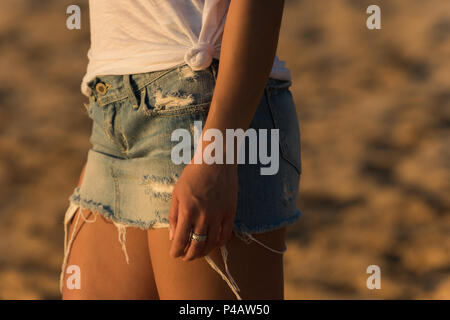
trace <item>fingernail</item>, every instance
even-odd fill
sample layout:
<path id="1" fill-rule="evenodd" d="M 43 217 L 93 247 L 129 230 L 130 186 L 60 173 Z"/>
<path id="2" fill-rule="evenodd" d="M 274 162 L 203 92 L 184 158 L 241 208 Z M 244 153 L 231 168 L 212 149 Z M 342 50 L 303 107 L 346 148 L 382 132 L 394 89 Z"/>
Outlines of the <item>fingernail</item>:
<path id="1" fill-rule="evenodd" d="M 171 241 L 173 237 L 172 230 L 173 229 L 169 228 L 169 240 Z"/>

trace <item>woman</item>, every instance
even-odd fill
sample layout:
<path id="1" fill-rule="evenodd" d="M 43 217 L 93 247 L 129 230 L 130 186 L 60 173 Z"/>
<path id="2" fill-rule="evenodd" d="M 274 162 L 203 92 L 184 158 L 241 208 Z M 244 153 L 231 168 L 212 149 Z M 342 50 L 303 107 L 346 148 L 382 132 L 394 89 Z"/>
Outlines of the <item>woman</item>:
<path id="1" fill-rule="evenodd" d="M 285 228 L 301 216 L 296 204 L 301 170 L 299 130 L 295 108 L 290 91 L 290 72 L 275 56 L 284 1 L 262 0 L 142 0 L 124 1 L 96 0 L 90 2 L 91 36 L 88 71 L 82 82 L 82 90 L 90 99 L 87 109 L 93 123 L 88 159 L 65 216 L 66 240 L 61 279 L 63 299 L 284 299 L 282 255 L 285 251 Z M 181 137 L 186 133 L 195 141 L 187 146 Z M 243 131 L 250 138 L 242 139 Z"/>

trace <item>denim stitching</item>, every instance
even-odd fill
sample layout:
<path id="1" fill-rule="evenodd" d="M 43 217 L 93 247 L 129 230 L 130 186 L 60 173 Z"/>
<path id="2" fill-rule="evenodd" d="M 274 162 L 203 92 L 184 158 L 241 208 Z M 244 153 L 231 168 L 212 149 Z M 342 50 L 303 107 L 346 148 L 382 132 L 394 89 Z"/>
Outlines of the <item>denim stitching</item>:
<path id="1" fill-rule="evenodd" d="M 103 129 L 106 135 L 109 139 L 114 145 L 114 146 L 118 146 L 122 154 L 127 158 L 128 158 L 129 147 L 128 142 L 125 137 L 123 133 L 119 130 L 118 130 L 120 135 L 121 135 L 123 142 L 125 145 L 125 147 L 119 142 L 117 140 L 111 133 L 111 131 L 115 131 L 111 122 L 107 122 L 105 121 L 106 113 L 106 109 L 102 108 L 103 113 L 104 117 L 103 122 Z"/>
<path id="2" fill-rule="evenodd" d="M 194 114 L 198 112 L 203 112 L 207 110 L 208 110 L 209 106 L 210 106 L 211 102 L 204 102 L 206 103 L 196 104 L 191 106 L 185 107 L 175 110 L 166 111 L 156 110 L 148 110 L 144 111 L 146 116 L 154 116 L 169 117 L 182 115 L 189 114 Z"/>
<path id="3" fill-rule="evenodd" d="M 276 110 L 274 110 L 276 107 L 272 105 L 270 100 L 271 94 L 276 91 L 271 91 L 267 86 L 264 91 L 265 97 L 266 95 L 267 106 L 274 124 L 275 129 L 283 130 L 282 129 L 278 123 L 277 118 L 275 115 Z M 296 171 L 299 175 L 301 174 L 301 170 L 291 161 L 287 155 L 287 152 L 285 148 L 286 147 L 284 142 L 280 143 L 281 157 L 286 161 L 292 166 L 293 166 Z M 286 88 L 282 89 L 280 90 L 286 90 Z"/>
<path id="4" fill-rule="evenodd" d="M 127 92 L 123 93 L 123 94 L 115 96 L 113 95 L 105 97 L 98 97 L 98 103 L 100 106 L 104 106 L 108 104 L 123 100 L 124 100 L 129 97 Z M 151 84 L 165 75 L 169 73 L 178 69 L 180 67 L 175 67 L 175 68 L 167 70 L 159 75 L 155 78 L 147 81 L 148 82 L 144 82 L 144 85 L 139 86 L 136 90 L 132 90 L 134 94 L 141 90 L 143 88 Z"/>
<path id="5" fill-rule="evenodd" d="M 114 216 L 119 216 L 119 204 L 120 206 L 119 197 L 119 186 L 117 177 L 111 164 L 110 169 L 111 175 L 113 179 L 114 183 Z"/>
<path id="6" fill-rule="evenodd" d="M 122 138 L 122 140 L 125 146 L 125 149 L 121 146 L 120 145 L 121 149 L 126 157 L 128 157 L 129 147 L 128 141 L 127 140 L 123 132 L 121 131 L 120 130 L 120 134 Z"/>
<path id="7" fill-rule="evenodd" d="M 116 142 L 114 138 L 109 131 L 108 128 L 112 128 L 112 125 L 108 124 L 105 122 L 104 121 L 103 126 L 104 130 L 106 134 L 106 135 L 115 146 Z"/>

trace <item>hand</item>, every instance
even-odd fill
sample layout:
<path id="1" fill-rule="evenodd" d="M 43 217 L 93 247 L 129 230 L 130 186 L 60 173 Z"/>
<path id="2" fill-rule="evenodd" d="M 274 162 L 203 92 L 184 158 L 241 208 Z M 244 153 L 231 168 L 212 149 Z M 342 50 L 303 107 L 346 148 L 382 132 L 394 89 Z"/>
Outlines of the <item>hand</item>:
<path id="1" fill-rule="evenodd" d="M 173 240 L 170 251 L 170 255 L 175 258 L 180 257 L 185 261 L 190 261 L 204 256 L 214 249 L 223 245 L 231 238 L 237 202 L 238 181 L 236 165 L 228 165 L 188 164 L 184 169 L 173 191 L 169 217 L 170 229 L 170 239 Z M 192 229 L 196 234 L 207 235 L 207 240 L 203 242 L 190 241 L 189 237 Z"/>

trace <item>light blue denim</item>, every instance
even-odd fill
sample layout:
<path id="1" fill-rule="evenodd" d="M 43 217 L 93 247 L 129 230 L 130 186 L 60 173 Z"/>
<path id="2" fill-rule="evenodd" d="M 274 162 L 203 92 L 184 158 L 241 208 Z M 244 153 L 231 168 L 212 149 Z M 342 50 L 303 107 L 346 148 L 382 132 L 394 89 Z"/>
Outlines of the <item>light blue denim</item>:
<path id="1" fill-rule="evenodd" d="M 170 140 L 174 129 L 185 128 L 193 134 L 193 121 L 205 122 L 215 85 L 219 62 L 215 59 L 209 68 L 194 72 L 187 64 L 162 71 L 130 75 L 98 76 L 88 84 L 91 91 L 90 102 L 86 107 L 93 124 L 90 140 L 92 147 L 89 151 L 84 177 L 81 185 L 75 189 L 69 200 L 73 204 L 92 211 L 96 211 L 113 222 L 145 229 L 168 226 L 168 217 L 172 190 L 185 165 L 175 165 L 171 160 L 171 150 L 177 143 Z M 261 164 L 238 164 L 239 185 L 237 209 L 234 226 L 234 232 L 241 235 L 269 231 L 291 224 L 299 218 L 301 213 L 296 206 L 302 167 L 301 162 L 300 135 L 296 110 L 289 87 L 291 82 L 269 79 L 250 127 L 256 129 L 279 129 L 280 148 L 279 172 L 274 175 L 260 175 Z"/>
<path id="2" fill-rule="evenodd" d="M 91 145 L 82 182 L 69 198 L 70 204 L 66 212 L 64 222 L 65 229 L 64 256 L 60 280 L 61 293 L 64 285 L 64 276 L 71 248 L 76 237 L 76 232 L 69 233 L 69 224 L 74 220 L 74 231 L 79 223 L 95 223 L 98 213 L 115 224 L 127 264 L 129 260 L 126 248 L 126 227 L 146 229 L 169 227 L 168 218 L 172 191 L 186 164 L 175 164 L 171 158 L 172 149 L 178 142 L 170 139 L 175 129 L 185 129 L 194 136 L 195 120 L 205 123 L 214 90 L 219 64 L 215 59 L 209 68 L 195 72 L 186 64 L 166 70 L 140 74 L 99 76 L 88 83 L 91 92 L 90 102 L 86 107 L 93 124 L 90 140 Z M 281 250 L 273 249 L 251 235 L 280 228 L 294 223 L 301 215 L 296 205 L 302 168 L 300 134 L 295 106 L 289 89 L 290 81 L 269 79 L 250 127 L 256 130 L 263 129 L 279 129 L 279 168 L 275 175 L 261 175 L 261 168 L 268 167 L 259 162 L 252 164 L 248 161 L 249 143 L 245 143 L 246 163 L 238 165 L 238 200 L 233 233 L 247 243 L 254 241 L 273 253 L 282 254 L 287 250 L 286 246 Z M 239 293 L 240 289 L 230 273 L 227 262 L 228 252 L 224 244 L 220 249 L 225 269 L 220 269 L 208 254 L 204 258 L 229 286 L 238 299 L 242 299 Z M 75 215 L 80 207 L 93 212 L 93 218 L 86 218 L 83 214 Z M 272 133 L 265 142 L 271 147 Z M 191 145 L 191 155 L 195 146 Z"/>

